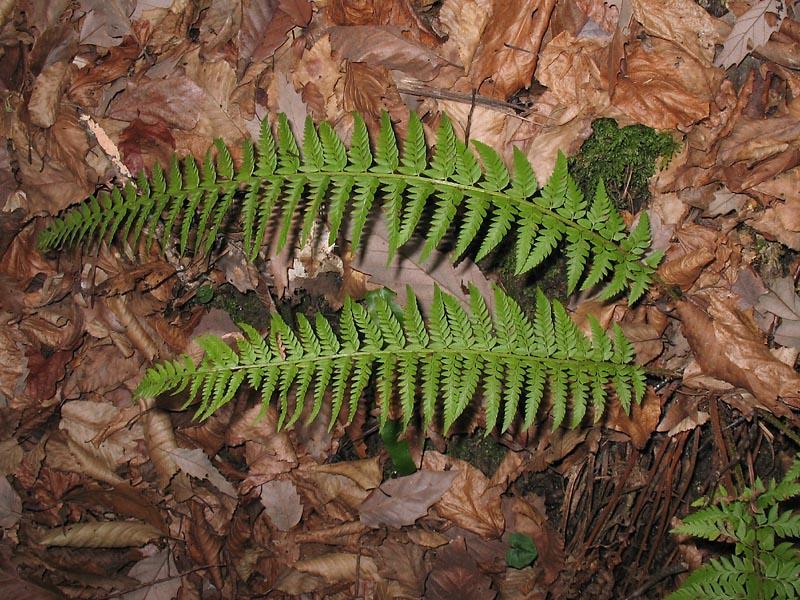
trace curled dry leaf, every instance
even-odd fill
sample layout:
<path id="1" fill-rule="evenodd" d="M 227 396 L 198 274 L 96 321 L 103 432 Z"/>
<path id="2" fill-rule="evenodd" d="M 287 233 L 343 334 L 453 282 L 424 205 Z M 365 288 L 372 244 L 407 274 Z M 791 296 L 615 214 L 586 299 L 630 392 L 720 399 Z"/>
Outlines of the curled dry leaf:
<path id="1" fill-rule="evenodd" d="M 371 527 L 380 527 L 385 525 L 391 527 L 400 527 L 412 525 L 420 518 L 426 515 L 430 506 L 439 500 L 451 485 L 457 474 L 456 472 L 438 472 L 421 470 L 411 475 L 386 481 L 363 502 L 359 509 L 361 522 Z"/>
<path id="2" fill-rule="evenodd" d="M 137 402 L 142 414 L 142 421 L 144 429 L 144 439 L 149 455 L 158 475 L 159 485 L 162 490 L 167 488 L 173 476 L 180 470 L 173 454 L 177 447 L 174 430 L 169 415 L 165 412 L 156 408 L 154 398 L 138 398 Z"/>
<path id="3" fill-rule="evenodd" d="M 661 414 L 661 401 L 649 385 L 641 404 L 633 403 L 629 415 L 624 412 L 619 402 L 612 402 L 609 406 L 606 419 L 606 426 L 610 429 L 623 432 L 628 435 L 635 446 L 640 450 L 644 448 L 651 434 L 656 430 Z"/>
<path id="4" fill-rule="evenodd" d="M 132 522 L 98 522 L 94 523 L 82 523 L 64 526 L 44 532 L 38 539 L 38 543 L 44 546 L 62 546 L 80 548 L 115 548 L 138 547 L 142 546 L 149 542 L 161 538 L 162 534 L 160 530 L 148 524 Z"/>
<path id="5" fill-rule="evenodd" d="M 734 299 L 720 291 L 710 291 L 705 294 L 677 303 L 677 310 L 682 322 L 682 332 L 689 342 L 695 357 L 704 373 L 750 391 L 761 404 L 777 416 L 791 416 L 791 409 L 778 400 L 795 407 L 800 407 L 800 376 L 794 369 L 771 354 L 765 342 L 763 335 L 751 317 L 736 307 Z"/>
<path id="6" fill-rule="evenodd" d="M 704 268 L 714 260 L 715 256 L 713 252 L 707 247 L 703 247 L 676 258 L 669 260 L 658 267 L 658 273 L 662 280 L 669 285 L 676 285 L 685 291 L 691 287 L 700 275 Z"/>

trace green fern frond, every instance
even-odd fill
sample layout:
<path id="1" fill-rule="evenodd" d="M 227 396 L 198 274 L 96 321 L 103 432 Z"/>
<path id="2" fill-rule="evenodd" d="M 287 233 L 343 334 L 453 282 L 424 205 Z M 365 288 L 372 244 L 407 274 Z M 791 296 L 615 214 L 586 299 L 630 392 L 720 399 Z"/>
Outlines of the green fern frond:
<path id="1" fill-rule="evenodd" d="M 156 221 L 164 222 L 164 241 L 176 230 L 179 252 L 208 252 L 219 234 L 234 226 L 241 227 L 246 255 L 253 259 L 269 235 L 277 235 L 279 249 L 294 235 L 305 241 L 319 218 L 328 218 L 333 242 L 340 235 L 343 222 L 351 223 L 353 247 L 358 247 L 375 202 L 380 201 L 385 212 L 391 255 L 415 235 L 424 239 L 424 254 L 430 253 L 446 236 L 456 240 L 455 260 L 478 240 L 477 257 L 484 257 L 513 232 L 515 239 L 516 272 L 521 274 L 538 266 L 562 245 L 567 261 L 568 292 L 594 286 L 611 277 L 602 297 L 608 298 L 625 291 L 632 302 L 643 296 L 650 283 L 659 255 L 649 255 L 649 222 L 644 212 L 630 234 L 600 184 L 593 200 L 585 199 L 568 173 L 566 157 L 559 154 L 552 177 L 540 191 L 531 164 L 522 152 L 515 148 L 511 173 L 494 150 L 475 141 L 475 153 L 456 138 L 451 122 L 443 116 L 434 148 L 427 148 L 421 120 L 412 113 L 403 147 L 399 146 L 388 115 L 384 114 L 373 153 L 364 121 L 357 115 L 349 150 L 329 125 L 306 122 L 300 148 L 285 115 L 280 115 L 274 131 L 266 122 L 262 125 L 257 150 L 251 142 L 244 142 L 241 164 L 235 164 L 228 148 L 218 140 L 199 167 L 195 159 L 173 160 L 166 172 L 156 165 L 150 178 L 139 176 L 137 184 L 101 193 L 53 221 L 39 237 L 39 247 L 47 252 L 73 243 L 95 246 L 103 242 L 128 241 L 134 248 L 145 231 L 148 251 L 155 240 Z"/>
<path id="2" fill-rule="evenodd" d="M 627 346 L 620 348 L 621 337 L 610 338 L 596 326 L 590 339 L 577 328 L 559 303 L 550 304 L 539 291 L 535 322 L 526 318 L 517 304 L 497 288 L 494 294 L 498 313 L 492 318 L 482 297 L 473 286 L 470 291 L 470 312 L 465 311 L 456 299 L 436 289 L 429 319 L 425 322 L 410 288 L 403 316 L 398 319 L 385 299 L 376 297 L 375 311 L 347 299 L 338 324 L 338 336 L 328 322 L 318 316 L 314 324 L 299 315 L 296 331 L 275 314 L 266 340 L 247 325 L 235 351 L 216 337 L 206 336 L 197 340 L 207 353 L 198 366 L 185 357 L 150 368 L 136 391 L 137 396 L 153 396 L 190 387 L 190 401 L 199 397 L 198 417 L 205 418 L 229 401 L 245 381 L 261 392 L 265 406 L 277 395 L 280 424 L 292 424 L 300 415 L 307 397 L 314 403 L 309 419 L 315 418 L 328 388 L 333 394 L 332 424 L 347 401 L 351 418 L 367 384 L 374 379 L 382 421 L 388 417 L 390 404 L 397 402 L 405 425 L 414 417 L 417 396 L 422 396 L 421 411 L 426 426 L 440 413 L 446 431 L 461 416 L 482 389 L 489 431 L 495 427 L 502 414 L 502 430 L 510 428 L 522 406 L 525 427 L 532 426 L 542 405 L 550 404 L 554 427 L 561 425 L 570 409 L 574 411 L 572 426 L 577 426 L 586 411 L 592 381 L 617 382 L 596 388 L 592 403 L 596 418 L 601 417 L 606 398 L 612 391 L 641 401 L 636 382 L 644 382 L 644 370 L 631 362 Z M 535 331 L 552 331 L 552 344 L 537 343 L 533 336 Z M 289 410 L 288 394 L 293 385 L 297 391 L 294 411 Z M 581 406 L 569 406 L 569 398 L 578 398 Z"/>
<path id="3" fill-rule="evenodd" d="M 779 502 L 800 496 L 800 454 L 780 483 L 772 480 L 767 487 L 758 479 L 752 488 L 745 488 L 736 500 L 720 500 L 685 517 L 682 524 L 672 531 L 714 541 L 734 542 L 734 556 L 716 558 L 692 572 L 677 591 L 668 596 L 666 600 L 686 600 L 700 598 L 744 598 L 756 600 L 800 598 L 800 551 L 795 544 L 787 541 L 776 544 L 776 538 L 800 538 L 800 513 L 781 509 Z M 728 496 L 723 489 L 720 496 Z"/>

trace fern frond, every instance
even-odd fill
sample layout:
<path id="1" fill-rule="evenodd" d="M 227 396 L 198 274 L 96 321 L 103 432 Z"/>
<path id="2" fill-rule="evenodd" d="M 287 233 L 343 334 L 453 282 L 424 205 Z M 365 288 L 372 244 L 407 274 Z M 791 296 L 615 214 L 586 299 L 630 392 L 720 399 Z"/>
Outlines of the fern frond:
<path id="1" fill-rule="evenodd" d="M 515 271 L 520 274 L 535 268 L 562 246 L 567 259 L 568 290 L 595 286 L 611 277 L 602 297 L 608 298 L 626 291 L 631 302 L 641 297 L 650 285 L 659 254 L 647 255 L 650 231 L 646 213 L 642 213 L 635 228 L 627 234 L 622 217 L 609 200 L 601 183 L 592 201 L 584 198 L 567 172 L 566 158 L 559 154 L 552 177 L 540 191 L 531 164 L 520 150 L 514 149 L 511 173 L 494 150 L 479 142 L 473 143 L 477 155 L 456 137 L 450 121 L 443 115 L 432 151 L 426 145 L 423 126 L 418 116 L 411 114 L 405 140 L 401 149 L 388 116 L 384 113 L 373 153 L 364 121 L 356 115 L 349 151 L 331 126 L 325 123 L 317 126 L 307 119 L 299 146 L 285 115 L 279 116 L 275 130 L 263 122 L 257 150 L 250 141 L 244 144 L 241 163 L 236 165 L 228 148 L 218 140 L 199 168 L 193 157 L 172 161 L 166 172 L 156 164 L 151 177 L 140 176 L 136 185 L 101 193 L 52 221 L 39 238 L 39 247 L 47 252 L 70 244 L 86 244 L 91 248 L 104 242 L 123 241 L 135 246 L 145 230 L 148 250 L 158 237 L 166 242 L 177 227 L 179 253 L 210 251 L 219 233 L 237 224 L 242 228 L 246 255 L 253 259 L 272 228 L 280 249 L 296 234 L 302 241 L 309 236 L 317 219 L 329 219 L 332 242 L 340 235 L 342 222 L 351 222 L 353 247 L 357 248 L 376 201 L 385 210 L 391 255 L 416 235 L 424 240 L 424 254 L 428 254 L 448 236 L 456 241 L 455 261 L 478 239 L 477 255 L 482 258 L 510 235 L 514 235 Z M 156 221 L 164 222 L 165 237 L 154 235 Z"/>
<path id="2" fill-rule="evenodd" d="M 551 305 L 540 292 L 537 297 L 537 315 L 534 323 L 525 317 L 518 305 L 498 288 L 495 292 L 496 315 L 492 318 L 476 289 L 470 289 L 471 309 L 465 312 L 458 300 L 436 289 L 429 319 L 425 320 L 410 289 L 403 315 L 398 318 L 385 298 L 375 298 L 376 310 L 369 310 L 347 298 L 337 328 L 318 316 L 314 323 L 299 315 L 297 329 L 291 327 L 280 317 L 273 314 L 269 335 L 265 338 L 246 325 L 235 350 L 216 337 L 203 337 L 198 340 L 207 353 L 198 366 L 185 357 L 150 368 L 135 393 L 139 396 L 153 396 L 190 387 L 190 401 L 200 398 L 197 416 L 204 419 L 230 400 L 245 381 L 262 392 L 265 405 L 277 397 L 280 424 L 292 424 L 300 415 L 307 396 L 313 400 L 311 419 L 318 414 L 325 390 L 332 389 L 334 421 L 348 398 L 351 418 L 368 383 L 374 379 L 383 420 L 388 417 L 390 404 L 398 399 L 403 422 L 407 424 L 415 414 L 418 383 L 423 421 L 427 426 L 439 413 L 446 431 L 464 412 L 482 390 L 489 430 L 502 413 L 502 430 L 512 427 L 522 403 L 525 427 L 530 427 L 540 415 L 539 407 L 548 399 L 556 427 L 570 410 L 577 411 L 571 425 L 579 425 L 589 400 L 589 382 L 615 380 L 616 384 L 595 389 L 594 411 L 599 418 L 609 392 L 639 400 L 641 396 L 632 382 L 643 375 L 642 369 L 628 361 L 630 354 L 616 332 L 613 341 L 596 327 L 591 338 L 584 336 L 557 302 Z M 552 345 L 537 343 L 532 337 L 543 330 L 551 332 Z M 297 390 L 294 410 L 289 406 L 288 393 L 293 385 Z M 569 397 L 578 398 L 579 407 L 570 406 Z"/>

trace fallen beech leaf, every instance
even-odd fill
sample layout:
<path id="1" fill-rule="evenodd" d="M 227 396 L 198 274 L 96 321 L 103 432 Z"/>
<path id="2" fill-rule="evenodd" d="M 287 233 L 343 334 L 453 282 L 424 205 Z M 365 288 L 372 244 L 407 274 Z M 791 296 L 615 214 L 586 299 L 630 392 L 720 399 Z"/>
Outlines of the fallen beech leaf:
<path id="1" fill-rule="evenodd" d="M 62 97 L 66 85 L 68 66 L 66 62 L 60 61 L 49 65 L 39 74 L 35 81 L 28 106 L 31 122 L 38 127 L 49 128 L 55 123 L 59 110 Z"/>
<path id="2" fill-rule="evenodd" d="M 68 525 L 47 531 L 39 538 L 38 543 L 45 546 L 63 546 L 81 548 L 113 548 L 140 547 L 151 541 L 163 537 L 160 530 L 148 524 L 132 522 L 98 522 L 94 523 L 83 523 Z"/>
<path id="3" fill-rule="evenodd" d="M 8 530 L 15 525 L 20 519 L 22 515 L 22 500 L 6 477 L 0 477 L 0 526 Z"/>
<path id="4" fill-rule="evenodd" d="M 180 469 L 186 473 L 198 479 L 207 480 L 221 492 L 232 498 L 237 498 L 237 494 L 236 490 L 230 482 L 221 474 L 217 468 L 213 466 L 207 455 L 200 449 L 187 449 L 178 447 L 167 451 L 174 459 Z"/>
<path id="5" fill-rule="evenodd" d="M 274 480 L 265 483 L 261 487 L 260 500 L 268 517 L 275 527 L 282 531 L 288 531 L 300 522 L 303 512 L 303 506 L 295 486 L 291 481 L 279 480 Z"/>
<path id="6" fill-rule="evenodd" d="M 715 53 L 715 45 L 722 40 L 718 32 L 716 21 L 705 9 L 692 0 L 672 0 L 665 2 L 658 0 L 633 0 L 634 14 L 636 19 L 650 36 L 669 40 L 682 49 L 690 52 L 692 56 L 705 65 L 710 65 Z"/>
<path id="7" fill-rule="evenodd" d="M 44 588 L 20 578 L 15 565 L 4 553 L 0 555 L 0 589 L 2 589 L 3 594 L 15 600 L 63 600 L 65 596 L 51 592 Z"/>
<path id="8" fill-rule="evenodd" d="M 504 520 L 500 504 L 500 498 L 508 486 L 502 485 L 492 486 L 490 480 L 478 469 L 465 461 L 429 450 L 424 456 L 422 465 L 424 469 L 458 474 L 440 500 L 434 504 L 438 515 L 452 521 L 457 525 L 486 539 L 500 536 L 504 530 Z"/>
<path id="9" fill-rule="evenodd" d="M 340 475 L 349 478 L 365 490 L 370 490 L 379 486 L 382 478 L 382 470 L 380 464 L 380 460 L 378 456 L 368 459 L 353 461 L 346 461 L 338 463 L 313 465 L 306 470 L 310 471 Z"/>
<path id="10" fill-rule="evenodd" d="M 178 597 L 178 592 L 181 587 L 181 578 L 172 554 L 169 550 L 165 549 L 136 563 L 128 572 L 128 576 L 137 579 L 144 585 L 140 588 L 122 595 L 123 600 L 170 600 Z"/>
<path id="11" fill-rule="evenodd" d="M 563 569 L 565 564 L 564 539 L 562 535 L 551 523 L 547 518 L 544 498 L 540 496 L 531 496 L 523 497 L 514 496 L 503 498 L 503 512 L 508 526 L 507 533 L 511 531 L 529 535 L 534 541 L 539 554 L 539 559 L 534 568 L 543 570 L 543 583 L 550 585 L 556 580 Z"/>
<path id="12" fill-rule="evenodd" d="M 791 416 L 791 410 L 777 399 L 782 400 L 791 406 L 800 407 L 800 376 L 795 370 L 772 355 L 767 347 L 762 334 L 753 319 L 736 307 L 732 298 L 720 291 L 710 291 L 705 294 L 677 304 L 677 310 L 682 322 L 682 332 L 688 341 L 696 359 L 704 373 L 750 391 L 760 403 L 777 416 Z"/>
<path id="13" fill-rule="evenodd" d="M 359 507 L 360 521 L 369 527 L 380 527 L 384 525 L 392 527 L 401 527 L 414 524 L 416 520 L 426 515 L 430 506 L 441 498 L 458 474 L 454 471 L 449 472 L 421 470 L 412 475 L 389 480 L 384 483 L 369 496 Z"/>

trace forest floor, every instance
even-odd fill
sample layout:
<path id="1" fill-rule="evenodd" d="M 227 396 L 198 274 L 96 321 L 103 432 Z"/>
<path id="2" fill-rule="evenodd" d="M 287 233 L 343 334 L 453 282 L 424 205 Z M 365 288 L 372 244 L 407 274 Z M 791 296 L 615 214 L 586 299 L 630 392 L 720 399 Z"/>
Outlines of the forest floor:
<path id="1" fill-rule="evenodd" d="M 696 498 L 782 476 L 795 454 L 800 378 L 795 368 L 800 342 L 800 25 L 787 2 L 696 3 L 690 0 L 226 0 L 199 2 L 184 0 L 0 1 L 0 123 L 7 142 L 0 150 L 0 588 L 14 600 L 62 598 L 265 598 L 588 599 L 663 598 L 704 561 L 725 549 L 670 533 Z M 677 295 L 655 286 L 638 302 L 600 301 L 596 293 L 565 295 L 557 259 L 520 278 L 510 275 L 503 248 L 477 264 L 406 255 L 387 266 L 386 240 L 371 234 L 360 252 L 265 247 L 258 260 L 248 262 L 236 231 L 227 232 L 209 255 L 189 260 L 166 253 L 143 258 L 122 244 L 39 253 L 36 239 L 53 217 L 104 187 L 123 185 L 177 155 L 201 157 L 221 138 L 239 162 L 244 139 L 258 140 L 261 121 L 284 113 L 299 138 L 308 115 L 350 139 L 356 111 L 375 135 L 386 111 L 402 143 L 411 110 L 421 117 L 432 142 L 445 112 L 462 139 L 481 140 L 511 164 L 515 146 L 526 155 L 541 183 L 547 181 L 561 150 L 589 195 L 600 174 L 629 225 L 646 209 L 654 248 L 666 254 L 657 274 Z M 643 402 L 627 415 L 615 399 L 599 423 L 553 429 L 545 413 L 534 428 L 484 436 L 480 411 L 448 433 L 411 428 L 406 438 L 418 472 L 398 478 L 381 438 L 369 391 L 357 413 L 328 427 L 329 404 L 315 421 L 279 431 L 274 406 L 258 421 L 262 399 L 244 390 L 202 423 L 172 397 L 134 400 L 134 391 L 149 365 L 184 354 L 200 359 L 199 335 L 236 338 L 240 321 L 265 331 L 271 310 L 291 321 L 295 314 L 335 316 L 347 294 L 359 301 L 371 290 L 413 288 L 423 307 L 430 305 L 435 285 L 463 299 L 467 282 L 486 294 L 499 283 L 525 307 L 537 285 L 562 300 L 579 326 L 592 314 L 606 328 L 618 322 L 651 375 Z M 533 542 L 539 557 L 511 565 L 516 533 Z"/>

